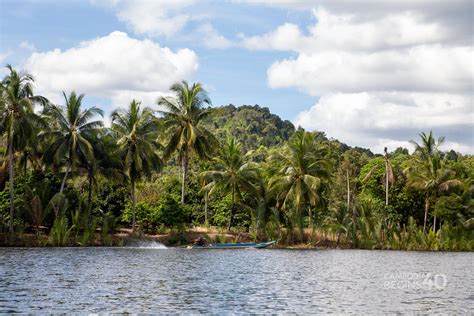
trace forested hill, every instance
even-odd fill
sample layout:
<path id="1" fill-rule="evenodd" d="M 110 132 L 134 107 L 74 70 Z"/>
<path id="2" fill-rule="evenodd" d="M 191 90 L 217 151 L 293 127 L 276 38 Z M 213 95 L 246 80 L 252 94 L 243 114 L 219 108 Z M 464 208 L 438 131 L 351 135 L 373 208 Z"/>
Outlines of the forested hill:
<path id="1" fill-rule="evenodd" d="M 225 142 L 228 135 L 231 135 L 241 142 L 244 151 L 255 149 L 261 146 L 270 147 L 283 144 L 295 131 L 295 127 L 290 121 L 281 119 L 278 115 L 272 114 L 268 108 L 257 105 L 251 106 L 245 105 L 238 107 L 231 104 L 215 108 L 211 115 L 203 121 L 203 125 L 217 137 L 220 141 Z"/>
<path id="2" fill-rule="evenodd" d="M 216 136 L 221 143 L 225 143 L 227 136 L 233 135 L 242 145 L 243 152 L 259 148 L 260 146 L 269 147 L 283 145 L 296 130 L 295 126 L 288 120 L 283 120 L 277 115 L 271 113 L 268 107 L 262 107 L 258 105 L 244 105 L 237 107 L 231 104 L 215 108 L 210 116 L 203 120 L 203 125 Z M 320 140 L 329 141 L 335 145 L 341 153 L 351 149 L 361 153 L 365 153 L 369 157 L 375 156 L 369 149 L 357 147 L 352 148 L 348 145 L 337 140 L 329 140 L 324 132 L 315 132 Z"/>

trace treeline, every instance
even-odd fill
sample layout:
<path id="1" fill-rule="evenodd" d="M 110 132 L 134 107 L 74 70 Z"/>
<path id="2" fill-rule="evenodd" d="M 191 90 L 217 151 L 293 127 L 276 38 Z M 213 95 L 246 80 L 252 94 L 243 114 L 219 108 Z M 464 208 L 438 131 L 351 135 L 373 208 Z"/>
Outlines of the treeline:
<path id="1" fill-rule="evenodd" d="M 473 191 L 474 156 L 439 150 L 444 138 L 435 139 L 432 133 L 421 133 L 412 156 L 402 147 L 376 156 L 368 149 L 350 147 L 319 132 L 306 132 L 270 113 L 268 109 L 257 106 L 229 106 L 214 108 L 201 84 L 176 83 L 170 88 L 173 96 L 157 98 L 156 111 L 133 99 L 127 107 L 112 112 L 110 127 L 104 127 L 101 109 L 94 107 L 85 109 L 82 103 L 84 96 L 72 92 L 64 95 L 64 105 L 56 105 L 33 93 L 33 77 L 7 66 L 9 73 L 1 83 L 0 124 L 2 160 L 0 164 L 0 233 L 7 238 L 28 233 L 49 236 L 48 243 L 54 245 L 72 244 L 83 245 L 93 244 L 99 231 L 102 244 L 110 244 L 113 233 L 120 227 L 130 227 L 136 232 L 158 233 L 194 226 L 216 226 L 226 230 L 248 231 L 254 239 L 278 239 L 281 244 L 304 243 L 316 244 L 323 239 L 332 239 L 334 243 L 353 247 L 391 249 L 471 250 L 474 246 Z"/>

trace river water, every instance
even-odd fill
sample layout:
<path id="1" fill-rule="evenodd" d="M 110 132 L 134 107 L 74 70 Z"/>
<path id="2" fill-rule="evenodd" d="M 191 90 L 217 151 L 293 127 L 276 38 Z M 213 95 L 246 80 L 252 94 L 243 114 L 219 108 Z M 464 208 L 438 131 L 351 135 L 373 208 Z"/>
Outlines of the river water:
<path id="1" fill-rule="evenodd" d="M 447 253 L 347 250 L 328 250 L 316 251 L 264 249 L 260 250 L 198 250 L 127 247 L 123 248 L 0 248 L 0 313 L 56 313 L 67 312 L 90 313 L 259 313 L 352 313 L 356 314 L 407 313 L 471 313 L 474 306 L 474 282 L 473 271 L 474 253 Z"/>

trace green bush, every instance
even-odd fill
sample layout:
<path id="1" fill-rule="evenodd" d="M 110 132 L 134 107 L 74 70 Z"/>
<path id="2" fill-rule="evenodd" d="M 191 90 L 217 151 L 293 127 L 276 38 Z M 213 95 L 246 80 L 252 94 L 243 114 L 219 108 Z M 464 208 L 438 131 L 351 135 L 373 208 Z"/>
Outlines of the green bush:
<path id="1" fill-rule="evenodd" d="M 182 205 L 179 201 L 179 196 L 171 194 L 166 194 L 158 201 L 157 205 L 152 205 L 142 202 L 136 204 L 136 220 L 139 225 L 145 228 L 156 228 L 163 225 L 167 227 L 175 227 L 189 222 L 191 211 L 188 205 Z M 122 220 L 129 223 L 132 221 L 132 208 L 131 204 L 128 204 L 125 209 L 122 216 Z"/>

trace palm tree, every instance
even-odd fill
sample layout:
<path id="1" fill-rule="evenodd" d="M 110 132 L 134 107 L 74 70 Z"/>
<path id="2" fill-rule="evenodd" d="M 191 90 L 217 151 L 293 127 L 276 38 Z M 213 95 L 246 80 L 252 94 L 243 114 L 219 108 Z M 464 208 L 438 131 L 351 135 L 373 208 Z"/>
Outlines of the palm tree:
<path id="1" fill-rule="evenodd" d="M 86 137 L 93 147 L 93 153 L 94 159 L 88 161 L 87 157 L 80 155 L 79 159 L 80 161 L 80 168 L 84 170 L 85 172 L 88 183 L 88 206 L 90 212 L 92 205 L 92 196 L 93 186 L 97 184 L 97 179 L 99 175 L 111 177 L 118 180 L 123 178 L 123 172 L 122 174 L 119 158 L 114 155 L 114 151 L 116 146 L 116 141 L 112 134 L 103 129 L 100 133 L 92 133 Z"/>
<path id="2" fill-rule="evenodd" d="M 318 157 L 317 153 L 313 151 L 316 147 L 314 136 L 310 133 L 302 131 L 297 131 L 291 138 L 283 151 L 274 154 L 269 158 L 280 166 L 279 172 L 271 178 L 269 183 L 270 193 L 275 195 L 278 202 L 282 209 L 286 209 L 290 202 L 295 209 L 298 217 L 300 229 L 301 239 L 303 239 L 303 230 L 301 209 L 305 202 L 309 205 L 310 226 L 312 217 L 311 208 L 317 206 L 320 200 L 320 190 L 322 179 L 327 179 L 330 175 L 327 161 Z"/>
<path id="3" fill-rule="evenodd" d="M 135 192 L 135 184 L 140 181 L 143 175 L 150 177 L 153 170 L 160 170 L 163 165 L 157 151 L 161 145 L 157 142 L 158 130 L 158 122 L 154 116 L 152 110 L 147 107 L 140 109 L 140 101 L 132 100 L 128 110 L 120 109 L 113 112 L 111 116 L 112 120 L 112 130 L 115 134 L 117 138 L 117 144 L 119 147 L 119 154 L 123 161 L 123 169 L 130 182 L 131 186 L 132 216 L 132 229 L 134 229 L 136 221 L 135 214 L 136 199 Z"/>
<path id="4" fill-rule="evenodd" d="M 6 65 L 7 69 L 9 70 L 9 74 L 3 79 L 0 90 L 1 97 L 0 99 L 2 128 L 7 135 L 8 153 L 9 187 L 10 191 L 10 232 L 13 232 L 14 208 L 14 159 L 15 151 L 25 143 L 24 141 L 31 137 L 35 137 L 34 128 L 41 120 L 34 112 L 34 103 L 47 104 L 47 99 L 41 96 L 35 96 L 33 93 L 33 86 L 34 78 L 31 74 L 25 73 L 19 73 L 13 69 L 11 65 Z"/>
<path id="5" fill-rule="evenodd" d="M 256 164 L 248 161 L 248 155 L 242 155 L 241 150 L 241 144 L 233 138 L 228 138 L 227 142 L 219 156 L 214 158 L 214 164 L 211 170 L 202 172 L 201 177 L 211 182 L 204 188 L 211 195 L 217 191 L 226 192 L 231 194 L 231 209 L 228 226 L 229 231 L 232 223 L 235 210 L 236 198 L 240 201 L 243 197 L 242 193 L 245 192 L 256 195 L 258 190 L 256 185 L 260 181 Z"/>
<path id="6" fill-rule="evenodd" d="M 70 93 L 69 98 L 63 91 L 63 95 L 66 103 L 65 106 L 51 105 L 45 108 L 44 114 L 46 118 L 51 118 L 51 127 L 40 135 L 51 142 L 45 153 L 45 160 L 57 163 L 66 163 L 66 168 L 59 192 L 62 193 L 69 173 L 73 173 L 80 155 L 84 157 L 91 162 L 94 158 L 92 145 L 87 138 L 88 134 L 93 133 L 103 126 L 102 120 L 90 121 L 97 115 L 103 116 L 103 111 L 95 106 L 85 110 L 81 109 L 84 93 L 77 96 L 74 91 Z"/>
<path id="7" fill-rule="evenodd" d="M 429 135 L 422 133 L 420 135 L 423 143 L 419 144 L 414 141 L 410 141 L 415 147 L 415 158 L 414 165 L 404 171 L 408 174 L 408 186 L 425 191 L 425 207 L 423 233 L 426 233 L 427 219 L 429 209 L 431 205 L 431 201 L 443 192 L 448 190 L 452 187 L 461 185 L 463 183 L 460 180 L 455 178 L 456 174 L 442 157 L 439 151 L 439 146 L 445 140 L 441 136 L 436 143 L 431 131 Z M 434 217 L 434 222 L 433 229 L 436 229 L 436 217 Z"/>
<path id="8" fill-rule="evenodd" d="M 170 139 L 165 149 L 164 156 L 167 160 L 175 151 L 179 153 L 179 161 L 182 165 L 183 172 L 182 177 L 182 184 L 181 203 L 185 204 L 186 186 L 186 181 L 190 157 L 193 151 L 202 159 L 208 158 L 216 142 L 214 136 L 200 124 L 201 120 L 210 114 L 210 109 L 204 109 L 202 105 L 206 104 L 210 105 L 211 101 L 206 92 L 200 83 L 195 83 L 191 86 L 185 81 L 173 84 L 170 89 L 176 95 L 173 97 L 160 97 L 158 100 L 158 105 L 162 106 L 165 110 L 157 111 L 165 116 L 165 126 L 168 130 L 170 134 Z"/>
<path id="9" fill-rule="evenodd" d="M 389 202 L 389 191 L 390 185 L 393 185 L 395 181 L 394 173 L 393 171 L 393 167 L 389 158 L 389 153 L 388 155 L 387 147 L 385 147 L 384 150 L 384 169 L 385 167 L 384 173 L 382 178 L 383 182 L 383 186 L 385 187 L 385 206 L 388 206 Z M 369 171 L 362 181 L 363 182 L 365 182 L 369 180 L 375 170 L 376 168 L 377 170 L 378 165 L 374 165 Z"/>

